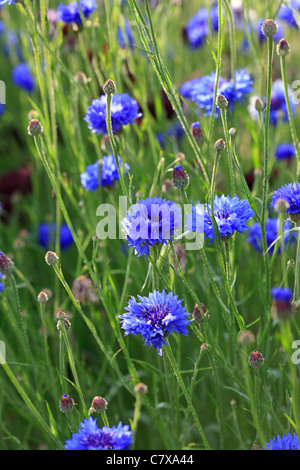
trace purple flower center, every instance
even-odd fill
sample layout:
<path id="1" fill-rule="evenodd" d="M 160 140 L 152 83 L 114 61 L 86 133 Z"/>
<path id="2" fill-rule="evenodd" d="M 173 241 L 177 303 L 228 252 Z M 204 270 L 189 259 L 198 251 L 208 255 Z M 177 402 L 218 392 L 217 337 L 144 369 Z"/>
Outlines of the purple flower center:
<path id="1" fill-rule="evenodd" d="M 83 439 L 84 444 L 87 446 L 96 447 L 94 448 L 101 447 L 108 450 L 113 449 L 113 445 L 112 438 L 111 434 L 108 434 L 100 432 L 95 432 L 97 433 L 91 434 L 88 437 Z"/>
<path id="2" fill-rule="evenodd" d="M 143 307 L 142 312 L 147 322 L 158 327 L 161 327 L 162 320 L 170 313 L 171 313 L 171 309 L 166 307 L 166 306 L 160 304 L 156 306 L 153 305 L 146 309 L 144 308 Z"/>

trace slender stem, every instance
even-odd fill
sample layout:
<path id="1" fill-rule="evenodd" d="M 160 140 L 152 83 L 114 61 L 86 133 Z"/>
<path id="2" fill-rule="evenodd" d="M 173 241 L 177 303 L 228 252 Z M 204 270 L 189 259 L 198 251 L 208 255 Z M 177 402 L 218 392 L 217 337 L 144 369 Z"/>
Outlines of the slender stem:
<path id="1" fill-rule="evenodd" d="M 293 295 L 293 303 L 295 303 L 299 301 L 299 280 L 300 260 L 300 225 L 298 225 L 299 229 L 297 235 L 297 249 L 296 253 L 295 270 L 294 290 Z"/>
<path id="2" fill-rule="evenodd" d="M 111 116 L 111 105 L 113 97 L 113 95 L 109 94 L 106 95 L 107 99 L 106 118 L 106 124 L 110 141 L 113 152 L 118 170 L 122 191 L 124 196 L 128 196 L 128 193 L 124 178 L 124 176 L 123 167 L 120 166 L 118 153 L 115 140 L 113 134 Z"/>
<path id="3" fill-rule="evenodd" d="M 183 380 L 179 369 L 172 351 L 169 341 L 168 344 L 163 348 L 166 352 L 169 361 L 177 380 L 180 387 L 186 400 L 189 410 L 194 420 L 196 426 L 202 439 L 202 441 L 206 450 L 210 449 L 207 439 L 202 426 L 200 422 L 193 404 L 189 393 L 185 385 Z"/>

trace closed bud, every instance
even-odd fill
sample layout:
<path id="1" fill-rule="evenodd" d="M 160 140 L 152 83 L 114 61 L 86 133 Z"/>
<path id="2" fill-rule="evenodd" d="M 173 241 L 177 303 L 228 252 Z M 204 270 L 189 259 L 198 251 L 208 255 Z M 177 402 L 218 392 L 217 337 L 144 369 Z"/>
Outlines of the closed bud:
<path id="1" fill-rule="evenodd" d="M 103 86 L 103 90 L 106 95 L 113 95 L 116 91 L 116 87 L 115 83 L 111 80 L 110 79 L 106 81 Z"/>
<path id="2" fill-rule="evenodd" d="M 46 303 L 48 300 L 48 296 L 46 292 L 45 291 L 41 291 L 38 295 L 38 298 L 37 299 L 40 304 Z"/>
<path id="3" fill-rule="evenodd" d="M 272 303 L 271 311 L 271 315 L 273 319 L 283 321 L 291 319 L 294 313 L 292 301 L 293 297 L 293 293 L 291 289 L 287 287 L 273 287 L 271 291 Z"/>
<path id="4" fill-rule="evenodd" d="M 251 449 L 252 450 L 260 450 L 260 447 L 256 444 L 254 444 Z"/>
<path id="5" fill-rule="evenodd" d="M 84 85 L 86 85 L 92 79 L 87 78 L 86 74 L 84 72 L 80 71 L 79 70 L 75 76 L 74 75 L 74 80 L 78 83 Z"/>
<path id="6" fill-rule="evenodd" d="M 36 119 L 31 119 L 28 125 L 28 126 L 27 130 L 29 135 L 37 137 L 38 136 L 44 131 L 42 124 Z"/>
<path id="7" fill-rule="evenodd" d="M 264 359 L 262 355 L 259 351 L 256 350 L 252 351 L 249 357 L 249 365 L 255 369 L 260 368 L 264 363 Z"/>
<path id="8" fill-rule="evenodd" d="M 226 109 L 228 105 L 228 101 L 224 95 L 220 94 L 218 94 L 216 98 L 216 104 L 219 109 Z"/>
<path id="9" fill-rule="evenodd" d="M 261 112 L 262 111 L 264 106 L 262 100 L 258 98 L 256 98 L 254 104 L 255 110 L 259 112 Z"/>
<path id="10" fill-rule="evenodd" d="M 0 273 L 4 275 L 10 275 L 12 272 L 14 267 L 14 263 L 12 262 L 10 258 L 7 257 L 7 256 L 0 252 Z"/>
<path id="11" fill-rule="evenodd" d="M 106 410 L 108 405 L 107 401 L 102 397 L 97 396 L 93 398 L 91 406 L 92 411 L 94 411 L 98 413 L 100 413 Z"/>
<path id="12" fill-rule="evenodd" d="M 64 394 L 61 398 L 59 404 L 60 411 L 65 414 L 68 414 L 72 412 L 74 408 L 74 401 L 68 394 Z"/>
<path id="13" fill-rule="evenodd" d="M 172 179 L 174 187 L 178 188 L 179 189 L 183 189 L 188 186 L 189 182 L 189 178 L 186 172 L 180 164 L 179 166 L 175 167 L 173 171 L 173 177 Z"/>
<path id="14" fill-rule="evenodd" d="M 232 127 L 233 128 L 230 128 L 228 132 L 231 137 L 235 137 L 236 133 L 236 129 Z"/>
<path id="15" fill-rule="evenodd" d="M 200 350 L 202 351 L 200 352 L 206 352 L 209 348 L 209 344 L 207 343 L 203 343 L 201 346 Z"/>
<path id="16" fill-rule="evenodd" d="M 200 303 L 200 308 L 197 303 L 195 305 L 193 313 L 193 319 L 198 323 L 202 323 L 204 319 L 203 316 L 204 314 L 204 317 L 208 317 L 209 319 L 208 311 L 204 304 L 202 303 Z"/>
<path id="17" fill-rule="evenodd" d="M 253 333 L 249 330 L 243 330 L 245 331 L 240 331 L 238 334 L 238 343 L 242 346 L 246 346 L 246 347 L 254 343 L 255 341 L 255 337 Z"/>
<path id="18" fill-rule="evenodd" d="M 57 320 L 60 320 L 65 318 L 66 316 L 65 312 L 63 310 L 59 309 L 55 312 L 55 316 Z"/>
<path id="19" fill-rule="evenodd" d="M 278 27 L 275 21 L 271 19 L 266 19 L 268 20 L 265 20 L 262 26 L 262 30 L 263 34 L 267 37 L 272 37 L 277 33 L 278 29 Z"/>
<path id="20" fill-rule="evenodd" d="M 147 385 L 143 383 L 138 383 L 134 388 L 135 393 L 140 396 L 144 395 L 148 393 L 148 387 Z"/>
<path id="21" fill-rule="evenodd" d="M 45 260 L 48 265 L 55 265 L 59 259 L 55 252 L 48 251 L 45 256 Z"/>
<path id="22" fill-rule="evenodd" d="M 279 41 L 279 42 L 276 49 L 278 55 L 284 57 L 288 55 L 290 51 L 290 46 L 287 40 L 283 38 Z"/>
<path id="23" fill-rule="evenodd" d="M 278 200 L 277 198 L 275 205 L 274 204 L 274 208 L 277 212 L 281 212 L 283 213 L 287 211 L 289 209 L 290 205 L 288 201 L 283 198 L 279 198 Z"/>
<path id="24" fill-rule="evenodd" d="M 226 147 L 226 145 L 223 139 L 220 139 L 215 142 L 214 147 L 217 152 L 222 152 Z"/>

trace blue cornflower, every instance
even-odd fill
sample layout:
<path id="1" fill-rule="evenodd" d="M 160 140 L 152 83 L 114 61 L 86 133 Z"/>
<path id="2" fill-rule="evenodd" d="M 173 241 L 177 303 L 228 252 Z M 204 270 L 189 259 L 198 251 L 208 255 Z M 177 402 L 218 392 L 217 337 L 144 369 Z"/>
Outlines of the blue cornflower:
<path id="1" fill-rule="evenodd" d="M 65 450 L 129 450 L 132 443 L 132 431 L 130 431 L 129 425 L 123 425 L 121 421 L 116 428 L 116 426 L 110 427 L 104 426 L 101 430 L 97 424 L 97 418 L 93 419 L 91 416 L 80 424 L 81 428 L 78 428 L 78 433 L 74 433 L 71 438 L 72 439 L 66 441 Z"/>
<path id="2" fill-rule="evenodd" d="M 101 186 L 112 186 L 115 180 L 119 180 L 118 168 L 117 167 L 114 155 L 112 154 L 107 156 L 103 156 L 102 160 L 101 169 Z M 80 175 L 81 181 L 82 186 L 87 190 L 91 191 L 95 191 L 99 186 L 100 166 L 98 161 L 93 164 L 87 166 L 86 171 Z M 129 165 L 125 164 L 126 171 L 130 169 Z M 121 165 L 121 158 L 118 156 L 120 165 Z"/>
<path id="3" fill-rule="evenodd" d="M 275 287 L 271 289 L 271 294 L 272 298 L 278 301 L 283 301 L 287 303 L 291 303 L 293 297 L 293 293 L 291 289 L 290 288 L 282 287 Z"/>
<path id="4" fill-rule="evenodd" d="M 10 5 L 15 4 L 15 0 L 0 0 L 0 6 L 5 4 Z"/>
<path id="5" fill-rule="evenodd" d="M 235 231 L 242 233 L 248 230 L 246 223 L 248 219 L 254 216 L 254 211 L 249 206 L 248 200 L 240 200 L 236 194 L 232 199 L 228 194 L 227 196 L 223 195 L 220 197 L 216 195 L 214 199 L 214 214 L 215 220 L 218 226 L 221 239 L 226 240 L 232 236 Z M 211 211 L 211 205 L 199 205 L 192 207 L 192 213 L 188 215 L 186 227 L 188 231 L 203 233 L 203 217 L 204 219 L 204 235 L 210 239 L 211 244 L 215 237 L 212 220 L 210 215 Z"/>
<path id="6" fill-rule="evenodd" d="M 281 4 L 280 8 L 278 12 L 278 18 L 288 23 L 291 27 L 298 28 L 298 25 L 295 18 L 294 13 L 295 12 L 299 14 L 300 10 L 300 0 L 291 0 L 289 5 Z"/>
<path id="7" fill-rule="evenodd" d="M 171 292 L 167 294 L 165 291 L 159 292 L 155 290 L 153 293 L 149 293 L 148 297 L 138 296 L 139 302 L 133 297 L 129 300 L 128 306 L 124 309 L 128 311 L 119 317 L 122 319 L 122 328 L 125 332 L 125 336 L 132 334 L 136 335 L 141 334 L 146 346 L 157 348 L 159 355 L 162 355 L 162 346 L 167 344 L 166 335 L 174 332 L 185 335 L 188 334 L 187 326 L 190 322 L 187 318 L 186 306 L 182 306 L 182 300 L 178 300 L 178 296 Z"/>
<path id="8" fill-rule="evenodd" d="M 2 35 L 5 29 L 5 25 L 4 25 L 3 21 L 0 20 L 0 37 Z"/>
<path id="9" fill-rule="evenodd" d="M 191 48 L 194 49 L 204 44 L 209 31 L 208 20 L 208 12 L 206 8 L 201 8 L 187 23 L 185 29 L 186 34 Z"/>
<path id="10" fill-rule="evenodd" d="M 133 49 L 133 38 L 131 28 L 129 23 L 127 19 L 125 17 L 124 20 L 125 32 L 123 29 L 119 24 L 118 28 L 117 35 L 118 42 L 121 48 L 125 48 L 128 44 L 131 49 Z"/>
<path id="11" fill-rule="evenodd" d="M 135 246 L 135 253 L 139 257 L 143 255 L 147 258 L 149 254 L 149 245 L 153 246 L 159 244 L 166 244 L 170 241 L 173 241 L 174 232 L 181 227 L 182 214 L 180 206 L 178 206 L 172 201 L 163 199 L 156 197 L 149 198 L 139 201 L 129 209 L 126 217 L 122 220 L 122 224 L 126 233 L 129 246 Z"/>
<path id="12" fill-rule="evenodd" d="M 166 145 L 165 138 L 165 137 L 164 133 L 160 132 L 159 131 L 156 135 L 157 141 L 158 141 L 161 148 L 164 149 Z"/>
<path id="13" fill-rule="evenodd" d="M 5 109 L 4 105 L 0 103 L 0 116 L 4 113 Z"/>
<path id="14" fill-rule="evenodd" d="M 216 2 L 212 4 L 210 11 L 210 19 L 212 27 L 215 32 L 218 32 L 218 19 L 219 21 L 218 14 L 218 2 Z M 223 11 L 222 12 L 223 14 Z"/>
<path id="15" fill-rule="evenodd" d="M 299 450 L 299 445 L 298 436 L 294 433 L 293 437 L 290 433 L 288 435 L 284 434 L 282 439 L 280 435 L 269 440 L 270 441 L 264 445 L 266 446 L 261 449 L 263 450 Z"/>
<path id="16" fill-rule="evenodd" d="M 80 0 L 78 1 L 74 1 L 66 5 L 62 3 L 58 6 L 57 11 L 58 19 L 68 24 L 71 23 L 82 23 L 81 14 L 87 19 L 97 6 L 96 0 Z"/>
<path id="17" fill-rule="evenodd" d="M 199 107 L 204 110 L 204 115 L 210 115 L 212 111 L 214 96 L 215 74 L 213 71 L 210 75 L 206 75 L 200 78 L 184 83 L 180 88 L 180 92 L 184 98 L 189 98 L 196 102 Z M 234 85 L 233 80 L 227 80 L 221 77 L 219 78 L 218 89 L 217 93 L 223 95 L 229 101 L 229 105 L 232 111 L 234 102 L 243 102 L 246 94 L 252 93 L 253 86 L 253 81 L 250 75 L 242 69 L 235 71 L 235 88 Z M 216 107 L 216 115 L 219 115 L 219 109 Z"/>
<path id="18" fill-rule="evenodd" d="M 55 246 L 56 232 L 56 224 L 54 223 L 51 224 L 47 223 L 43 223 L 38 225 L 38 241 L 39 245 L 43 247 L 46 251 L 50 248 Z M 67 225 L 62 224 L 60 228 L 60 246 L 62 251 L 66 250 L 69 246 L 73 244 L 74 240 L 71 232 Z"/>
<path id="19" fill-rule="evenodd" d="M 266 232 L 267 246 L 269 248 L 268 253 L 270 255 L 273 253 L 275 245 L 276 244 L 272 245 L 278 237 L 280 218 L 267 218 L 265 228 Z M 256 251 L 263 253 L 262 238 L 261 227 L 259 222 L 255 222 L 250 229 L 250 233 L 246 241 L 250 243 Z M 293 243 L 296 239 L 296 234 L 293 232 L 289 232 L 284 235 L 284 243 L 286 248 L 288 242 Z M 284 223 L 284 231 L 290 230 L 292 225 L 290 221 L 286 220 Z M 278 249 L 279 255 L 281 252 L 281 243 Z"/>
<path id="20" fill-rule="evenodd" d="M 126 93 L 122 94 L 117 93 L 113 95 L 111 107 L 111 119 L 113 132 L 120 131 L 124 125 L 133 123 L 135 119 L 136 119 L 143 115 L 139 111 L 139 107 L 137 101 Z M 98 135 L 107 133 L 106 119 L 105 115 L 107 106 L 106 95 L 102 95 L 99 99 L 94 99 L 88 109 L 84 120 L 89 123 L 88 128 L 94 133 Z"/>
<path id="21" fill-rule="evenodd" d="M 294 222 L 298 222 L 300 219 L 300 182 L 293 182 L 295 183 L 290 183 L 283 186 L 276 190 L 273 194 L 271 200 L 271 207 L 274 207 L 276 211 L 275 205 L 278 199 L 283 199 L 287 202 L 289 206 L 286 211 L 289 215 L 291 220 Z"/>
<path id="22" fill-rule="evenodd" d="M 0 283 L 0 294 L 2 292 L 4 288 L 4 285 L 1 281 Z M 0 275 L 0 279 L 3 278 L 3 274 L 1 272 Z"/>
<path id="23" fill-rule="evenodd" d="M 170 125 L 167 131 L 169 138 L 173 138 L 174 137 L 178 139 L 179 141 L 184 137 L 185 133 L 180 123 L 176 123 L 171 125 Z"/>
<path id="24" fill-rule="evenodd" d="M 30 71 L 29 66 L 25 63 L 21 63 L 14 67 L 12 74 L 12 80 L 15 85 L 30 93 L 34 91 L 35 85 L 35 80 Z"/>
<path id="25" fill-rule="evenodd" d="M 282 143 L 280 144 L 276 147 L 275 156 L 277 160 L 289 160 L 294 157 L 295 157 L 295 149 L 293 144 L 288 142 L 286 143 Z"/>

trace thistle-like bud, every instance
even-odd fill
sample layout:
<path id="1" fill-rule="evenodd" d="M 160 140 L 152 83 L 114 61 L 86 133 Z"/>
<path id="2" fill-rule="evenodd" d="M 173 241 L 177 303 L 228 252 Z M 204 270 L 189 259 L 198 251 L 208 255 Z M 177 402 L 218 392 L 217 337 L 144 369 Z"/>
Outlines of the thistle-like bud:
<path id="1" fill-rule="evenodd" d="M 256 350 L 252 351 L 249 357 L 249 365 L 255 369 L 260 368 L 264 363 L 264 359 L 262 355 L 259 351 Z"/>
<path id="2" fill-rule="evenodd" d="M 290 205 L 288 201 L 283 198 L 280 198 L 276 200 L 274 207 L 274 209 L 278 212 L 284 213 L 285 212 L 289 209 Z"/>
<path id="3" fill-rule="evenodd" d="M 204 142 L 205 141 L 203 133 L 199 122 L 195 122 L 191 124 L 191 132 L 194 138 L 198 145 L 202 145 Z"/>
<path id="4" fill-rule="evenodd" d="M 260 447 L 256 444 L 254 444 L 251 448 L 251 450 L 260 450 Z"/>
<path id="5" fill-rule="evenodd" d="M 57 322 L 57 329 L 60 333 L 62 330 L 62 323 L 61 323 L 62 321 L 65 329 L 69 329 L 71 327 L 71 323 L 66 317 L 62 319 Z"/>
<path id="6" fill-rule="evenodd" d="M 45 260 L 48 265 L 55 265 L 59 259 L 55 252 L 48 251 L 45 256 Z"/>
<path id="7" fill-rule="evenodd" d="M 66 316 L 65 312 L 61 309 L 59 309 L 55 312 L 55 316 L 57 320 L 60 320 L 65 318 Z"/>
<path id="8" fill-rule="evenodd" d="M 261 112 L 263 110 L 264 106 L 262 100 L 260 98 L 256 98 L 254 104 L 255 110 L 259 112 Z"/>
<path id="9" fill-rule="evenodd" d="M 220 139 L 215 142 L 214 147 L 217 152 L 222 152 L 226 147 L 225 141 L 222 139 Z"/>
<path id="10" fill-rule="evenodd" d="M 134 388 L 134 392 L 135 390 L 136 395 L 140 396 L 144 395 L 148 393 L 148 387 L 147 385 L 143 383 L 138 383 Z"/>
<path id="11" fill-rule="evenodd" d="M 36 119 L 31 119 L 29 122 L 27 130 L 29 135 L 37 137 L 38 136 L 42 133 L 44 132 L 44 130 L 42 124 Z"/>
<path id="12" fill-rule="evenodd" d="M 206 352 L 209 348 L 209 344 L 207 343 L 203 343 L 201 346 L 200 350 L 202 351 L 200 352 Z"/>
<path id="13" fill-rule="evenodd" d="M 103 86 L 103 90 L 106 95 L 113 95 L 116 91 L 116 86 L 114 82 L 110 79 L 106 81 Z"/>
<path id="14" fill-rule="evenodd" d="M 102 397 L 97 396 L 93 398 L 91 406 L 91 410 L 97 413 L 100 413 L 106 410 L 108 405 L 107 401 Z"/>
<path id="15" fill-rule="evenodd" d="M 37 299 L 40 304 L 43 304 L 47 302 L 48 300 L 48 296 L 46 292 L 45 291 L 41 291 L 38 295 Z"/>
<path id="16" fill-rule="evenodd" d="M 232 127 L 233 128 L 230 128 L 228 132 L 231 137 L 235 137 L 236 133 L 236 129 Z"/>
<path id="17" fill-rule="evenodd" d="M 265 20 L 262 26 L 262 31 L 264 35 L 268 37 L 272 37 L 277 33 L 278 29 L 278 27 L 275 21 L 271 19 L 266 19 L 268 20 Z"/>
<path id="18" fill-rule="evenodd" d="M 4 254 L 0 252 L 0 273 L 4 275 L 8 275 L 12 273 L 14 266 L 14 264 L 12 260 L 5 255 Z"/>
<path id="19" fill-rule="evenodd" d="M 228 105 L 228 101 L 224 95 L 220 94 L 218 94 L 216 98 L 216 104 L 219 109 L 226 109 Z"/>
<path id="20" fill-rule="evenodd" d="M 243 330 L 245 331 L 240 331 L 238 334 L 238 343 L 242 346 L 246 346 L 246 347 L 254 343 L 255 341 L 255 337 L 253 333 L 249 330 Z"/>
<path id="21" fill-rule="evenodd" d="M 80 71 L 79 70 L 75 76 L 74 75 L 74 80 L 78 83 L 84 85 L 86 85 L 92 79 L 87 78 L 86 74 L 84 72 Z"/>
<path id="22" fill-rule="evenodd" d="M 71 413 L 73 411 L 74 407 L 74 401 L 68 394 L 64 394 L 61 398 L 59 404 L 59 408 L 62 413 L 67 414 Z"/>
<path id="23" fill-rule="evenodd" d="M 188 175 L 181 165 L 177 166 L 176 166 L 173 171 L 173 177 L 172 179 L 174 187 L 178 188 L 179 189 L 183 189 L 188 186 L 189 182 L 189 177 Z"/>
<path id="24" fill-rule="evenodd" d="M 277 45 L 277 49 L 276 47 L 277 53 L 278 55 L 284 57 L 288 55 L 290 51 L 290 46 L 288 42 L 285 38 L 282 38 Z"/>
<path id="25" fill-rule="evenodd" d="M 195 303 L 193 314 L 192 314 L 194 321 L 200 324 L 204 321 L 203 314 L 204 316 L 209 318 L 207 309 L 203 303 L 200 303 L 200 308 L 197 303 L 196 305 Z"/>

